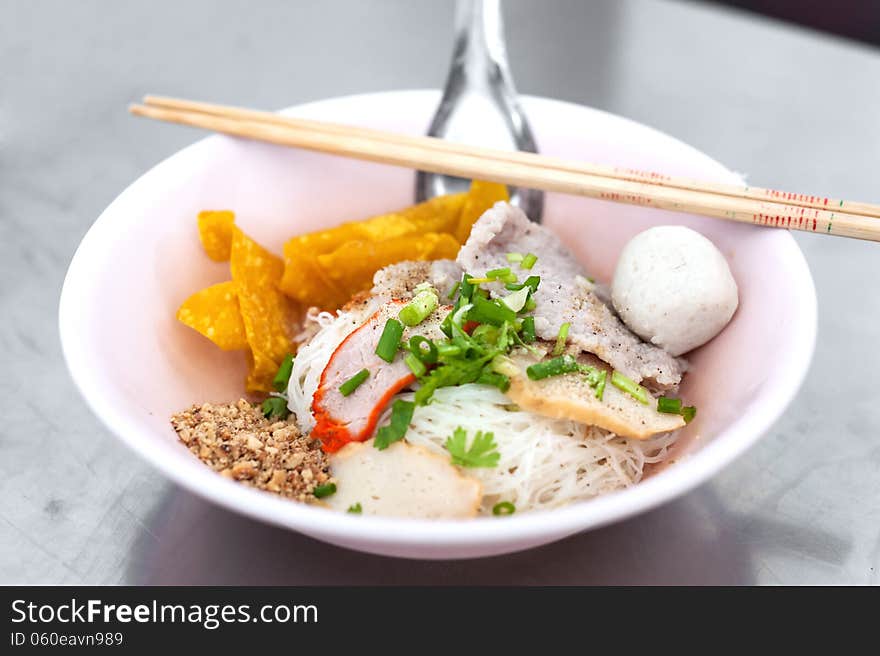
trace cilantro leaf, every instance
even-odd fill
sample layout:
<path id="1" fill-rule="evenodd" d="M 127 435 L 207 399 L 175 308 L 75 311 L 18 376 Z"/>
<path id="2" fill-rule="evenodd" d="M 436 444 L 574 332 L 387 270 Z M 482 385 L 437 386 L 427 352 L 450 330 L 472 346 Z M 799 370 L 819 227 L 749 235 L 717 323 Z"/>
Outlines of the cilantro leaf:
<path id="1" fill-rule="evenodd" d="M 473 360 L 463 359 L 451 360 L 434 369 L 420 380 L 422 386 L 415 392 L 415 402 L 419 405 L 425 405 L 438 388 L 461 385 L 476 382 L 481 375 L 485 366 L 494 355 L 484 356 Z"/>
<path id="2" fill-rule="evenodd" d="M 261 410 L 264 416 L 268 419 L 285 419 L 289 416 L 290 412 L 287 405 L 287 399 L 277 396 L 270 396 L 261 404 Z"/>
<path id="3" fill-rule="evenodd" d="M 391 416 L 389 424 L 378 429 L 374 441 L 375 448 L 382 450 L 386 449 L 389 445 L 401 439 L 405 436 L 414 413 L 415 403 L 398 399 L 393 403 Z"/>
<path id="4" fill-rule="evenodd" d="M 497 445 L 494 441 L 494 434 L 490 432 L 484 433 L 480 431 L 476 432 L 474 439 L 469 448 L 467 446 L 467 432 L 461 427 L 454 429 L 453 436 L 448 437 L 444 445 L 451 455 L 453 464 L 464 467 L 496 467 L 501 456 L 497 449 Z"/>

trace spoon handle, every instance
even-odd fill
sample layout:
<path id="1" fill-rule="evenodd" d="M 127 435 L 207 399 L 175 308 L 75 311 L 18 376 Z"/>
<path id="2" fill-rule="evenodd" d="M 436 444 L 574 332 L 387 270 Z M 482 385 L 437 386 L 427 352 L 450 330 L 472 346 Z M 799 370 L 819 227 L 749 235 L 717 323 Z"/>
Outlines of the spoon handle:
<path id="1" fill-rule="evenodd" d="M 457 0 L 453 57 L 441 101 L 429 128 L 428 135 L 458 142 L 501 149 L 537 152 L 533 134 L 518 101 L 508 63 L 499 0 Z M 438 195 L 467 190 L 468 181 L 450 176 L 419 171 L 416 180 L 416 198 L 419 202 Z M 531 189 L 511 189 L 511 201 L 522 208 L 533 221 L 540 222 L 543 209 L 543 192 Z"/>

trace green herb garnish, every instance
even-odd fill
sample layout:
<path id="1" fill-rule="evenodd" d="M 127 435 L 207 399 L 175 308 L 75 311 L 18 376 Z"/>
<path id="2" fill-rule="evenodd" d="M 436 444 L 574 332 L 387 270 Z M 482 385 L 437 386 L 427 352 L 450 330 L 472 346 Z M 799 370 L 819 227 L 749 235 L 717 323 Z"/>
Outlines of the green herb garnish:
<path id="1" fill-rule="evenodd" d="M 531 293 L 531 289 L 527 287 L 523 287 L 521 290 L 515 291 L 500 299 L 503 304 L 513 311 L 519 313 L 525 306 Z"/>
<path id="2" fill-rule="evenodd" d="M 352 514 L 361 514 L 363 509 L 361 503 L 359 502 L 352 505 L 350 505 L 346 512 Z"/>
<path id="3" fill-rule="evenodd" d="M 529 276 L 523 283 L 509 283 L 504 286 L 510 291 L 517 291 L 525 287 L 529 287 L 534 294 L 537 290 L 541 280 L 539 276 Z"/>
<path id="4" fill-rule="evenodd" d="M 487 271 L 485 275 L 488 278 L 493 279 L 504 278 L 511 275 L 511 271 L 509 267 L 505 267 Z"/>
<path id="5" fill-rule="evenodd" d="M 520 264 L 521 269 L 531 270 L 538 259 L 537 256 L 531 253 L 526 254 Z"/>
<path id="6" fill-rule="evenodd" d="M 648 393 L 646 389 L 634 381 L 616 370 L 612 372 L 611 381 L 612 385 L 627 393 L 642 404 L 648 404 Z"/>
<path id="7" fill-rule="evenodd" d="M 454 430 L 452 437 L 448 437 L 444 445 L 452 458 L 452 463 L 459 466 L 475 468 L 480 467 L 496 467 L 501 456 L 494 441 L 494 436 L 492 432 L 484 433 L 478 430 L 469 448 L 467 444 L 467 433 L 463 428 L 459 427 Z"/>
<path id="8" fill-rule="evenodd" d="M 389 445 L 402 439 L 405 435 L 412 419 L 415 407 L 415 403 L 398 399 L 393 403 L 391 416 L 389 424 L 378 429 L 374 441 L 375 448 L 382 450 L 386 449 Z"/>
<path id="9" fill-rule="evenodd" d="M 341 394 L 346 397 L 353 393 L 369 376 L 369 371 L 365 368 L 364 368 L 342 383 L 338 389 Z"/>
<path id="10" fill-rule="evenodd" d="M 291 375 L 294 357 L 292 354 L 287 354 L 284 358 L 272 382 L 274 389 L 278 392 L 286 392 L 288 387 L 289 381 Z"/>
<path id="11" fill-rule="evenodd" d="M 436 293 L 432 290 L 422 290 L 414 296 L 410 302 L 400 310 L 398 317 L 403 324 L 407 326 L 416 326 L 426 319 L 437 307 L 439 303 L 439 299 Z"/>
<path id="12" fill-rule="evenodd" d="M 567 354 L 534 364 L 528 367 L 526 371 L 527 375 L 530 380 L 539 380 L 550 377 L 579 371 L 580 367 L 575 358 Z"/>
<path id="13" fill-rule="evenodd" d="M 498 503 L 493 506 L 492 511 L 493 515 L 497 516 L 501 516 L 510 515 L 514 513 L 516 509 L 514 503 L 503 501 Z"/>
<path id="14" fill-rule="evenodd" d="M 502 392 L 507 392 L 510 387 L 510 380 L 508 376 L 498 372 L 488 371 L 484 369 L 475 382 L 479 384 L 482 384 L 498 388 Z"/>
<path id="15" fill-rule="evenodd" d="M 607 375 L 607 371 L 602 370 L 598 377 L 595 386 L 596 393 L 595 391 L 596 398 L 600 401 L 602 401 L 606 384 Z"/>
<path id="16" fill-rule="evenodd" d="M 487 271 L 486 278 L 506 283 L 516 283 L 517 279 L 515 274 L 507 267 Z"/>
<path id="17" fill-rule="evenodd" d="M 521 336 L 524 343 L 528 344 L 533 343 L 536 339 L 534 317 L 531 316 L 523 317 L 521 331 Z"/>
<path id="18" fill-rule="evenodd" d="M 511 323 L 516 320 L 516 313 L 507 306 L 502 304 L 498 301 L 491 301 L 476 295 L 472 298 L 473 308 L 468 312 L 467 319 L 472 321 L 500 326 L 506 321 Z"/>
<path id="19" fill-rule="evenodd" d="M 657 407 L 658 412 L 670 414 L 677 414 L 682 416 L 686 423 L 690 423 L 696 415 L 696 408 L 693 406 L 687 406 L 683 407 L 680 399 L 662 396 L 658 398 Z"/>
<path id="20" fill-rule="evenodd" d="M 419 360 L 425 364 L 433 364 L 437 362 L 438 356 L 438 348 L 432 341 L 422 335 L 417 335 L 410 338 L 408 346 L 411 353 L 416 356 Z M 427 346 L 427 350 L 422 348 L 423 344 Z"/>
<path id="21" fill-rule="evenodd" d="M 410 351 L 404 358 L 404 362 L 413 374 L 417 377 L 421 377 L 427 373 L 427 367 L 419 357 Z"/>
<path id="22" fill-rule="evenodd" d="M 681 414 L 682 408 L 682 404 L 680 399 L 662 396 L 658 398 L 657 407 L 657 411 L 661 413 L 674 414 Z"/>
<path id="23" fill-rule="evenodd" d="M 460 355 L 452 357 L 444 362 L 441 355 L 441 365 L 431 371 L 424 377 L 420 381 L 422 385 L 415 393 L 415 402 L 420 405 L 426 404 L 437 389 L 444 387 L 461 385 L 476 382 L 482 373 L 483 369 L 492 359 L 496 353 L 489 352 L 472 359 L 467 358 Z"/>
<path id="24" fill-rule="evenodd" d="M 261 410 L 264 416 L 268 419 L 285 419 L 289 416 L 290 412 L 287 406 L 287 399 L 277 396 L 271 396 L 264 400 L 261 406 Z"/>
<path id="25" fill-rule="evenodd" d="M 475 286 L 467 281 L 472 277 L 468 273 L 464 273 L 460 282 L 459 293 L 460 294 L 459 298 L 465 301 L 469 301 L 473 294 Z"/>
<path id="26" fill-rule="evenodd" d="M 556 343 L 553 352 L 553 356 L 558 356 L 563 353 L 566 343 L 568 334 L 570 327 L 570 323 L 566 322 L 561 325 L 557 335 Z"/>
<path id="27" fill-rule="evenodd" d="M 389 318 L 386 322 L 383 331 L 376 348 L 375 352 L 380 358 L 389 363 L 393 362 L 395 356 L 397 352 L 404 329 L 403 324 L 395 319 Z"/>
<path id="28" fill-rule="evenodd" d="M 313 491 L 313 495 L 317 498 L 323 498 L 329 496 L 333 494 L 337 491 L 337 487 L 335 483 L 327 483 L 327 484 L 316 486 Z"/>
<path id="29" fill-rule="evenodd" d="M 438 359 L 447 359 L 456 357 L 462 353 L 462 348 L 455 344 L 442 343 L 435 345 Z"/>
<path id="30" fill-rule="evenodd" d="M 524 256 L 520 253 L 511 252 L 506 254 L 506 258 L 508 262 L 512 264 L 522 262 Z"/>

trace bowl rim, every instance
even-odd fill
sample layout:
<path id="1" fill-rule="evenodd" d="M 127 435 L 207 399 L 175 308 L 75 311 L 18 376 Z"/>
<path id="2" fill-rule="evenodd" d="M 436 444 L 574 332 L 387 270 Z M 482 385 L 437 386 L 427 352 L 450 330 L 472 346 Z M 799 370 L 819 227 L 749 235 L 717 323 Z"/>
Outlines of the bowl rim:
<path id="1" fill-rule="evenodd" d="M 77 339 L 78 314 L 76 300 L 98 273 L 90 264 L 90 255 L 121 205 L 168 169 L 183 165 L 210 141 L 225 138 L 216 135 L 203 138 L 163 159 L 131 183 L 101 213 L 89 229 L 73 255 L 61 290 L 58 317 L 62 353 L 73 381 L 94 414 L 111 433 L 174 482 L 202 498 L 248 516 L 273 524 L 329 539 L 356 540 L 363 544 L 395 544 L 403 546 L 463 547 L 561 537 L 619 521 L 654 508 L 701 485 L 755 444 L 777 421 L 797 393 L 809 369 L 815 347 L 818 317 L 815 287 L 805 257 L 790 232 L 777 229 L 780 250 L 790 259 L 789 265 L 801 269 L 797 288 L 799 316 L 795 318 L 800 330 L 791 335 L 786 366 L 774 368 L 768 375 L 768 392 L 755 402 L 751 412 L 740 419 L 735 439 L 715 440 L 675 465 L 631 487 L 590 500 L 547 511 L 518 514 L 500 520 L 486 517 L 464 520 L 426 520 L 368 516 L 352 516 L 298 503 L 227 480 L 204 466 L 191 469 L 175 467 L 149 446 L 152 441 L 138 437 L 142 431 L 99 392 L 101 387 L 96 371 L 89 367 L 84 342 Z M 417 89 L 365 93 L 328 98 L 285 108 L 284 112 L 310 110 L 334 104 L 406 97 L 439 96 L 439 90 Z M 703 152 L 661 131 L 624 117 L 575 103 L 536 96 L 520 96 L 526 105 L 555 105 L 572 110 L 595 112 L 655 133 L 707 158 Z"/>

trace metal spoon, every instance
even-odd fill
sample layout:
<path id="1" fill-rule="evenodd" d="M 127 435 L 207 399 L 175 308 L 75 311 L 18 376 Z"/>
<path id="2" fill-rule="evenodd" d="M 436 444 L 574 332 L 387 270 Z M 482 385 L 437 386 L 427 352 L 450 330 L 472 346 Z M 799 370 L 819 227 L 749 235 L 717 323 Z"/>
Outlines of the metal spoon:
<path id="1" fill-rule="evenodd" d="M 459 142 L 510 150 L 537 152 L 535 141 L 527 120 L 518 102 L 507 60 L 499 0 L 456 0 L 455 45 L 450 69 L 441 101 L 429 128 L 428 135 Z M 469 181 L 461 178 L 419 171 L 416 178 L 416 201 L 421 202 L 438 195 L 467 191 Z M 532 221 L 541 223 L 543 208 L 543 191 L 514 187 L 511 191 L 511 202 L 519 206 Z"/>

